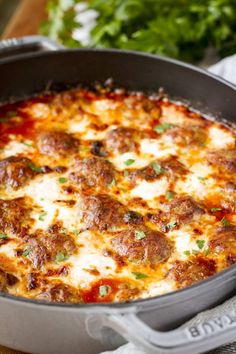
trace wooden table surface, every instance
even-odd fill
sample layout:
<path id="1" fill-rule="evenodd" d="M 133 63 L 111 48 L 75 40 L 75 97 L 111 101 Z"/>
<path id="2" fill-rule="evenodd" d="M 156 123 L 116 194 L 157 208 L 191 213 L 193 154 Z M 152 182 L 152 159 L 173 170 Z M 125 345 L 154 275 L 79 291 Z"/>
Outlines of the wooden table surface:
<path id="1" fill-rule="evenodd" d="M 15 37 L 19 37 L 27 35 L 37 34 L 38 32 L 39 26 L 42 20 L 46 18 L 45 7 L 48 0 L 22 0 L 16 11 L 5 30 L 2 36 L 3 39 L 11 38 Z"/>

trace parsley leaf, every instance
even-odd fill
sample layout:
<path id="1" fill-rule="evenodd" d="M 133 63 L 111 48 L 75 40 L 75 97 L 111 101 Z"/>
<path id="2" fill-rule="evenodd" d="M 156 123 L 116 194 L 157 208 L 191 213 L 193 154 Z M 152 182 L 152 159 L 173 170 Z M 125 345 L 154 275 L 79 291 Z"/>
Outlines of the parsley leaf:
<path id="1" fill-rule="evenodd" d="M 211 208 L 211 212 L 215 212 L 223 210 L 220 208 L 215 207 L 217 208 Z"/>
<path id="2" fill-rule="evenodd" d="M 155 126 L 154 130 L 158 133 L 162 133 L 169 129 L 173 127 L 173 125 L 169 123 L 165 122 L 159 125 Z"/>
<path id="3" fill-rule="evenodd" d="M 171 229 L 177 226 L 177 221 L 173 221 L 169 223 L 166 225 L 166 228 L 170 230 Z"/>
<path id="4" fill-rule="evenodd" d="M 32 171 L 40 173 L 42 172 L 42 168 L 38 167 L 32 163 L 29 163 L 29 167 Z"/>
<path id="5" fill-rule="evenodd" d="M 225 226 L 229 226 L 230 224 L 230 222 L 228 221 L 226 217 L 223 217 L 221 221 L 224 227 Z"/>
<path id="6" fill-rule="evenodd" d="M 184 251 L 184 253 L 187 257 L 188 256 L 191 254 L 189 250 L 185 250 L 187 251 Z"/>
<path id="7" fill-rule="evenodd" d="M 7 239 L 8 237 L 6 234 L 0 233 L 0 239 Z"/>
<path id="8" fill-rule="evenodd" d="M 158 163 L 154 161 L 154 163 L 153 161 L 151 165 L 152 167 L 156 173 L 157 174 L 159 175 L 163 173 L 164 171 L 164 170 Z"/>
<path id="9" fill-rule="evenodd" d="M 174 197 L 174 193 L 170 191 L 168 191 L 166 195 L 166 200 L 171 201 Z"/>
<path id="10" fill-rule="evenodd" d="M 62 184 L 67 182 L 67 178 L 63 177 L 60 177 L 59 179 L 59 183 L 61 183 Z"/>
<path id="11" fill-rule="evenodd" d="M 128 177 L 129 176 L 129 172 L 130 171 L 126 170 L 124 172 L 124 177 Z"/>
<path id="12" fill-rule="evenodd" d="M 132 165 L 135 161 L 134 159 L 128 159 L 123 163 L 127 166 L 128 166 Z"/>
<path id="13" fill-rule="evenodd" d="M 38 219 L 41 221 L 44 221 L 45 217 L 47 214 L 48 213 L 44 211 L 43 210 L 40 214 Z"/>
<path id="14" fill-rule="evenodd" d="M 111 183 L 108 184 L 108 187 L 112 188 L 113 187 L 116 185 L 116 180 L 113 178 L 111 182 Z"/>
<path id="15" fill-rule="evenodd" d="M 68 258 L 68 256 L 61 252 L 59 252 L 56 254 L 56 258 L 55 259 L 57 263 L 59 262 L 66 261 Z"/>
<path id="16" fill-rule="evenodd" d="M 30 253 L 30 247 L 28 246 L 26 246 L 23 251 L 22 254 L 22 256 L 27 257 Z"/>
<path id="17" fill-rule="evenodd" d="M 104 297 L 108 295 L 110 288 L 110 286 L 108 285 L 102 285 L 100 286 L 99 287 L 99 295 L 102 297 Z"/>
<path id="18" fill-rule="evenodd" d="M 203 240 L 196 240 L 196 243 L 199 249 L 202 249 L 204 247 L 205 243 L 205 241 Z"/>
<path id="19" fill-rule="evenodd" d="M 140 279 L 144 279 L 148 277 L 147 275 L 139 272 L 132 272 L 133 276 L 134 274 L 135 279 L 139 280 Z"/>
<path id="20" fill-rule="evenodd" d="M 145 238 L 146 236 L 145 232 L 141 230 L 135 230 L 135 237 L 137 240 L 141 240 Z"/>

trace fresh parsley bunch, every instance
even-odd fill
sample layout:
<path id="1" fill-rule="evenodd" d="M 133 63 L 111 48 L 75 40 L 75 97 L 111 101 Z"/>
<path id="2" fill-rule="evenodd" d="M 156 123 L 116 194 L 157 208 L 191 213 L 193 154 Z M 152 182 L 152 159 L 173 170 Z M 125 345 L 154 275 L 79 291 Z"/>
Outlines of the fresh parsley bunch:
<path id="1" fill-rule="evenodd" d="M 99 13 L 96 24 L 91 33 L 91 41 L 88 47 L 131 49 L 164 55 L 192 62 L 198 61 L 203 58 L 206 48 L 214 47 L 221 58 L 236 52 L 236 0 L 89 0 L 88 7 L 95 10 Z M 81 2 L 77 0 L 50 0 L 48 4 L 48 22 L 44 25 L 43 32 L 53 38 L 70 47 L 82 47 L 82 43 L 71 38 L 73 30 L 79 26 L 75 19 L 76 14 L 74 6 Z"/>

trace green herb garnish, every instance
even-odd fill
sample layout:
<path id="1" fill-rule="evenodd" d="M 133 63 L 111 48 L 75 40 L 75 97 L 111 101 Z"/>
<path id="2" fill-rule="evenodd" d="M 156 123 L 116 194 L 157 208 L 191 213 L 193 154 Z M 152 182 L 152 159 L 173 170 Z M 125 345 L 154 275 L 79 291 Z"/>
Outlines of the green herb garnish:
<path id="1" fill-rule="evenodd" d="M 202 249 L 204 247 L 205 243 L 205 241 L 203 240 L 196 240 L 196 243 L 199 249 Z"/>
<path id="2" fill-rule="evenodd" d="M 135 279 L 139 280 L 140 279 L 144 279 L 148 277 L 147 275 L 139 272 L 132 272 L 133 276 L 134 274 Z"/>
<path id="3" fill-rule="evenodd" d="M 173 125 L 169 123 L 165 122 L 159 125 L 155 126 L 154 130 L 158 133 L 162 133 L 169 129 L 173 127 Z"/>
<path id="4" fill-rule="evenodd" d="M 210 251 L 208 247 L 204 252 L 204 255 L 207 256 L 208 256 L 208 255 Z"/>
<path id="5" fill-rule="evenodd" d="M 223 210 L 220 208 L 211 208 L 211 212 L 215 212 Z"/>
<path id="6" fill-rule="evenodd" d="M 170 230 L 171 229 L 177 226 L 177 222 L 175 221 L 173 221 L 169 223 L 166 225 L 166 228 Z"/>
<path id="7" fill-rule="evenodd" d="M 115 186 L 116 185 L 116 181 L 113 177 L 112 181 L 108 184 L 109 189 L 110 188 L 111 188 Z"/>
<path id="8" fill-rule="evenodd" d="M 47 214 L 47 212 L 43 211 L 40 213 L 38 220 L 39 218 L 40 221 L 44 221 L 44 219 Z"/>
<path id="9" fill-rule="evenodd" d="M 129 176 L 129 172 L 130 171 L 126 170 L 124 172 L 124 177 L 128 177 Z"/>
<path id="10" fill-rule="evenodd" d="M 110 286 L 108 285 L 102 285 L 100 286 L 99 287 L 99 295 L 102 297 L 104 297 L 108 295 L 110 288 Z"/>
<path id="11" fill-rule="evenodd" d="M 199 250 L 192 250 L 192 254 L 194 255 L 198 255 L 199 254 Z"/>
<path id="12" fill-rule="evenodd" d="M 56 262 L 60 262 L 65 261 L 68 259 L 68 256 L 61 252 L 58 252 L 56 255 L 56 259 L 55 257 Z"/>
<path id="13" fill-rule="evenodd" d="M 163 173 L 164 171 L 164 170 L 157 162 L 153 162 L 151 165 L 154 170 L 156 173 L 157 174 L 159 175 Z"/>
<path id="14" fill-rule="evenodd" d="M 78 236 L 80 234 L 80 230 L 76 229 L 73 230 L 74 235 Z"/>
<path id="15" fill-rule="evenodd" d="M 42 168 L 38 167 L 32 163 L 29 163 L 29 166 L 32 171 L 40 173 L 42 172 Z"/>
<path id="16" fill-rule="evenodd" d="M 206 180 L 206 178 L 204 177 L 198 176 L 197 178 L 202 182 Z"/>
<path id="17" fill-rule="evenodd" d="M 134 159 L 128 159 L 123 163 L 127 166 L 128 166 L 132 165 L 135 161 Z"/>
<path id="18" fill-rule="evenodd" d="M 7 239 L 8 237 L 6 234 L 0 233 L 0 239 Z"/>
<path id="19" fill-rule="evenodd" d="M 27 257 L 30 253 L 30 247 L 28 246 L 26 247 L 25 247 L 23 252 L 22 255 L 22 256 Z"/>
<path id="20" fill-rule="evenodd" d="M 228 221 L 226 217 L 223 217 L 221 221 L 224 227 L 225 226 L 229 226 L 230 224 L 230 222 Z"/>
<path id="21" fill-rule="evenodd" d="M 22 144 L 28 147 L 32 147 L 32 144 L 30 143 L 28 143 L 24 141 L 23 140 Z"/>
<path id="22" fill-rule="evenodd" d="M 166 195 L 166 200 L 171 201 L 174 197 L 174 193 L 170 191 L 168 191 Z"/>
<path id="23" fill-rule="evenodd" d="M 189 256 L 191 254 L 189 250 L 187 250 L 183 252 L 186 256 Z"/>
<path id="24" fill-rule="evenodd" d="M 135 237 L 137 240 L 141 240 L 145 238 L 146 236 L 145 232 L 141 230 L 135 230 Z"/>
<path id="25" fill-rule="evenodd" d="M 58 182 L 62 184 L 67 182 L 67 178 L 63 177 L 60 177 L 58 180 L 60 181 Z"/>

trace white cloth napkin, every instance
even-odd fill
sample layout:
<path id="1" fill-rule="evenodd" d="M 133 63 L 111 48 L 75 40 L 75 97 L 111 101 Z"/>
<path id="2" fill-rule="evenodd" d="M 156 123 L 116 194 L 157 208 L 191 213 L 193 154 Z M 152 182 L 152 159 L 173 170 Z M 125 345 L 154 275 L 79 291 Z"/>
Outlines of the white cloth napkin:
<path id="1" fill-rule="evenodd" d="M 230 81 L 236 85 L 236 54 L 222 60 L 214 65 L 209 67 L 208 70 L 213 73 L 217 75 L 222 77 L 227 80 Z M 122 346 L 114 351 L 108 351 L 100 354 L 150 354 L 137 347 L 133 344 L 129 343 Z M 189 322 L 192 324 L 200 321 L 209 314 L 216 314 L 219 312 L 219 308 L 206 311 L 200 314 Z M 223 350 L 218 349 L 217 352 L 218 354 L 229 353 L 236 353 L 236 345 L 232 344 L 229 348 L 229 352 L 225 347 L 221 349 Z M 224 308 L 228 307 L 229 302 L 232 303 L 232 302 L 236 303 L 236 297 L 226 302 L 220 308 L 220 313 L 224 312 Z"/>

